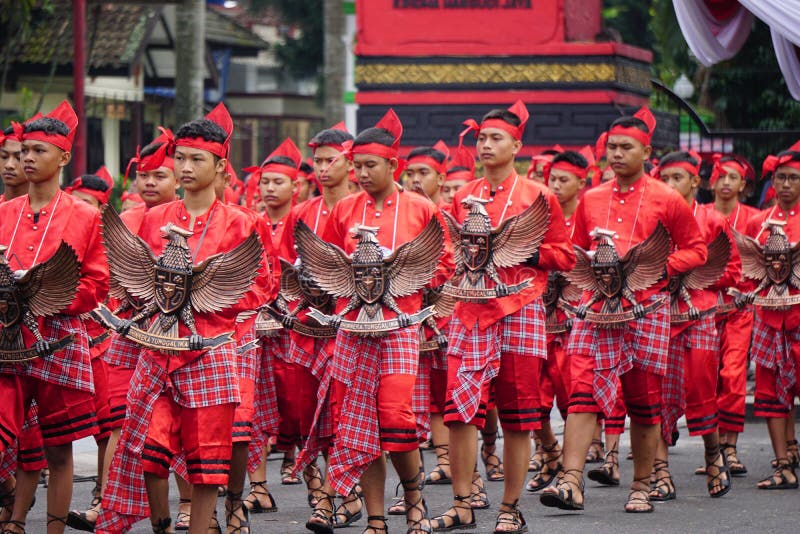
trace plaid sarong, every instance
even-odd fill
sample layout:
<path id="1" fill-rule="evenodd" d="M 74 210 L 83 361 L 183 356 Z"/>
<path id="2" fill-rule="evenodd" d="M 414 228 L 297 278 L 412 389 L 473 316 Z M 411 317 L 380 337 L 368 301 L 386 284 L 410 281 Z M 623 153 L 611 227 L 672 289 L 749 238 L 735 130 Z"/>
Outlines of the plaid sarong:
<path id="1" fill-rule="evenodd" d="M 630 370 L 634 365 L 643 370 L 662 376 L 666 373 L 670 326 L 668 305 L 665 305 L 643 318 L 630 321 L 620 328 L 610 329 L 599 328 L 584 320 L 575 319 L 573 325 L 567 350 L 570 355 L 595 356 L 595 372 L 593 380 L 593 397 L 607 418 L 613 410 L 619 388 L 619 376 Z M 653 302 L 659 297 L 657 293 L 642 303 L 644 306 Z"/>
<path id="2" fill-rule="evenodd" d="M 793 396 L 792 391 L 796 383 L 794 359 L 791 354 L 791 345 L 800 344 L 800 329 L 788 331 L 773 328 L 763 321 L 759 313 L 756 313 L 753 326 L 753 334 L 751 350 L 751 358 L 757 364 L 774 371 L 776 375 L 776 391 L 778 399 L 788 411 L 793 406 Z"/>
<path id="3" fill-rule="evenodd" d="M 481 396 L 481 386 L 496 377 L 499 371 L 502 353 L 546 359 L 545 310 L 541 299 L 537 299 L 519 310 L 482 330 L 476 325 L 469 329 L 462 323 L 456 314 L 451 319 L 448 340 L 447 355 L 460 358 L 461 362 L 457 372 L 458 384 L 452 391 L 452 399 L 463 421 L 471 421 L 477 414 Z"/>

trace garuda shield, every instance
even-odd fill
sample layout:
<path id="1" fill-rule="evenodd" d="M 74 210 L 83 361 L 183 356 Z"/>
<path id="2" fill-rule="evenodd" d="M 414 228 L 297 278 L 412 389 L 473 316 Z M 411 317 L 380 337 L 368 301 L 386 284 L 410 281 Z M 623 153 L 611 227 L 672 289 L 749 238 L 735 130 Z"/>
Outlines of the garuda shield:
<path id="1" fill-rule="evenodd" d="M 384 332 L 418 323 L 434 313 L 431 308 L 409 315 L 401 311 L 394 298 L 413 294 L 430 281 L 436 269 L 444 247 L 444 231 L 437 219 L 433 218 L 415 239 L 401 246 L 386 258 L 376 236 L 377 229 L 357 224 L 352 230 L 354 236 L 358 238 L 356 249 L 351 257 L 339 248 L 322 240 L 300 220 L 295 227 L 296 246 L 304 267 L 320 288 L 337 298 L 350 298 L 348 304 L 338 315 L 326 315 L 311 307 L 308 315 L 320 323 L 364 335 L 379 335 Z M 384 321 L 383 306 L 397 313 L 397 318 Z M 360 311 L 356 321 L 345 321 L 344 316 L 355 309 Z"/>
<path id="2" fill-rule="evenodd" d="M 0 323 L 4 327 L 0 331 L 0 361 L 9 362 L 19 362 L 49 355 L 55 351 L 63 348 L 73 341 L 73 336 L 66 336 L 61 339 L 51 342 L 44 339 L 38 327 L 37 317 L 46 317 L 56 314 L 70 305 L 76 294 L 80 277 L 80 264 L 74 251 L 68 244 L 62 242 L 51 258 L 25 271 L 13 272 L 5 258 L 6 247 L 0 247 Z M 25 348 L 21 326 L 26 327 L 33 335 L 36 340 L 32 347 Z"/>

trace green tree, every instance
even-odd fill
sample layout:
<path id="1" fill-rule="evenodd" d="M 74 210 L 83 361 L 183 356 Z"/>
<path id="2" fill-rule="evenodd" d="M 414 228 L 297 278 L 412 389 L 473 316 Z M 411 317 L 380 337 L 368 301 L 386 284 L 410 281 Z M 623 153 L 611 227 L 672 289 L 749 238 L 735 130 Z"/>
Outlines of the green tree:
<path id="1" fill-rule="evenodd" d="M 323 63 L 323 0 L 251 0 L 250 9 L 256 12 L 265 9 L 274 9 L 279 13 L 284 24 L 295 27 L 298 31 L 298 37 L 287 36 L 284 43 L 276 48 L 276 54 L 280 62 L 292 75 L 300 77 L 313 76 L 318 74 Z"/>

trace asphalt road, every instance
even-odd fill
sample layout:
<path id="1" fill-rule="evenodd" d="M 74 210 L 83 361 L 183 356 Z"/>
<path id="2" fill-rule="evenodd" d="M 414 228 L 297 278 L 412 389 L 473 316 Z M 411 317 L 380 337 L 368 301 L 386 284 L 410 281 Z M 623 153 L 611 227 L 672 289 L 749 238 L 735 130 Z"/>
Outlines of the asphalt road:
<path id="1" fill-rule="evenodd" d="M 673 502 L 656 504 L 656 513 L 640 515 L 624 513 L 623 508 L 627 496 L 632 467 L 625 457 L 629 449 L 627 437 L 623 435 L 621 456 L 623 484 L 616 488 L 603 488 L 587 480 L 586 511 L 573 513 L 563 512 L 540 505 L 537 494 L 523 493 L 521 507 L 531 532 L 576 533 L 583 534 L 643 532 L 797 532 L 800 524 L 800 490 L 768 491 L 756 489 L 756 481 L 770 474 L 769 460 L 773 457 L 764 422 L 748 422 L 739 444 L 740 457 L 751 472 L 745 477 L 734 479 L 732 492 L 720 499 L 712 499 L 707 496 L 704 477 L 693 475 L 693 470 L 702 463 L 702 439 L 688 437 L 685 427 L 676 447 L 672 448 L 670 462 L 679 497 Z M 252 533 L 284 533 L 307 532 L 303 526 L 310 515 L 304 485 L 281 486 L 279 482 L 279 456 L 273 455 L 268 465 L 270 488 L 279 506 L 277 513 L 252 515 Z M 489 482 L 487 488 L 492 505 L 490 509 L 475 512 L 479 528 L 467 532 L 493 532 L 503 483 Z M 451 486 L 428 486 L 425 490 L 426 499 L 433 515 L 445 511 L 452 499 Z M 45 489 L 40 487 L 37 502 L 28 517 L 28 533 L 45 532 Z M 79 442 L 76 446 L 76 475 L 92 475 L 94 458 L 91 443 Z M 73 508 L 84 509 L 91 499 L 92 481 L 75 482 L 73 496 Z M 406 527 L 402 516 L 390 516 L 389 533 L 405 532 Z M 391 504 L 398 478 L 390 468 L 385 501 Z M 352 527 L 338 530 L 341 534 L 360 534 L 367 522 L 363 520 Z M 177 490 L 173 487 L 170 497 L 173 517 L 177 510 Z M 146 521 L 136 526 L 132 532 L 142 533 L 152 532 Z M 430 468 L 436 460 L 433 451 L 425 452 L 426 467 Z M 224 500 L 220 498 L 218 508 L 219 517 L 224 518 Z"/>

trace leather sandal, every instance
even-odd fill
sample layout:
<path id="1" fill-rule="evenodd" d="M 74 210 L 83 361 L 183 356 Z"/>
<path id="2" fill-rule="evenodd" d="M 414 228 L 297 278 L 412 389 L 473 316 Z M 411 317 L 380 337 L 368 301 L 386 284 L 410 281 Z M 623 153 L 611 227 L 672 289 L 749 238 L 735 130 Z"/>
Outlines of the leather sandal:
<path id="1" fill-rule="evenodd" d="M 404 496 L 406 512 L 407 534 L 414 534 L 418 533 L 427 534 L 431 534 L 432 530 L 429 519 L 429 512 L 428 507 L 422 495 L 422 490 L 424 483 L 424 474 L 421 470 L 414 479 L 401 481 L 404 492 Z M 419 512 L 420 517 L 416 519 L 409 519 L 408 514 L 413 511 Z M 408 497 L 409 493 L 415 491 L 418 493 L 417 499 L 411 502 Z"/>
<path id="2" fill-rule="evenodd" d="M 574 511 L 584 509 L 584 502 L 576 502 L 575 497 L 577 489 L 583 500 L 584 494 L 583 470 L 577 469 L 568 469 L 563 472 L 563 474 L 554 487 L 546 488 L 540 496 L 540 503 L 545 506 Z"/>
<path id="3" fill-rule="evenodd" d="M 454 504 L 446 511 L 442 514 L 434 517 L 430 520 L 430 524 L 434 532 L 438 532 L 473 529 L 477 527 L 474 511 L 470 504 L 471 496 L 466 496 L 454 495 Z M 462 521 L 458 513 L 459 510 L 469 510 L 469 521 Z"/>
<path id="4" fill-rule="evenodd" d="M 498 431 L 487 433 L 481 432 L 483 442 L 481 448 L 481 458 L 485 468 L 487 480 L 496 482 L 505 481 L 503 464 L 501 459 L 496 453 L 496 443 Z"/>
<path id="5" fill-rule="evenodd" d="M 368 522 L 373 521 L 382 521 L 382 526 L 378 527 L 368 524 L 362 532 L 362 534 L 382 534 L 380 533 L 388 534 L 387 519 L 385 516 L 368 516 L 367 519 Z"/>
<path id="6" fill-rule="evenodd" d="M 710 477 L 707 481 L 707 488 L 709 495 L 713 498 L 717 498 L 721 497 L 729 492 L 732 486 L 731 481 L 731 476 L 726 457 L 722 453 L 718 445 L 718 447 L 706 448 L 706 472 L 708 477 Z M 717 465 L 718 460 L 722 461 L 722 466 Z M 713 469 L 716 469 L 717 473 L 712 475 Z M 709 458 L 713 458 L 710 462 L 709 463 Z M 715 488 L 719 490 L 714 492 Z"/>
<path id="7" fill-rule="evenodd" d="M 777 466 L 777 470 L 771 476 L 761 480 L 757 485 L 757 489 L 772 490 L 797 489 L 799 485 L 794 468 L 788 458 L 782 458 L 774 460 Z M 789 474 L 794 478 L 793 482 L 786 474 Z"/>
<path id="8" fill-rule="evenodd" d="M 741 477 L 746 475 L 748 471 L 745 465 L 739 460 L 737 452 L 737 447 L 735 444 L 721 443 L 720 447 L 726 458 L 731 476 Z"/>
<path id="9" fill-rule="evenodd" d="M 301 483 L 301 479 L 294 474 L 294 468 L 295 462 L 293 459 L 285 458 L 281 462 L 280 472 L 281 480 L 281 485 L 297 485 Z"/>
<path id="10" fill-rule="evenodd" d="M 604 441 L 596 439 L 592 439 L 591 444 L 586 454 L 585 463 L 601 463 L 605 457 L 604 448 Z"/>
<path id="11" fill-rule="evenodd" d="M 248 509 L 244 505 L 242 498 L 242 492 L 234 493 L 228 490 L 225 503 L 226 513 L 226 525 L 228 534 L 250 534 L 250 525 Z M 234 526 L 232 524 L 234 520 L 238 523 Z"/>
<path id="12" fill-rule="evenodd" d="M 189 512 L 185 512 L 180 510 L 180 506 L 191 505 L 191 499 L 187 499 L 179 498 L 179 510 L 176 517 L 176 521 L 174 529 L 177 531 L 188 531 L 190 525 L 191 511 L 191 507 Z"/>
<path id="13" fill-rule="evenodd" d="M 794 468 L 800 467 L 800 450 L 798 446 L 798 439 L 787 440 L 787 457 L 790 462 L 791 466 Z"/>
<path id="14" fill-rule="evenodd" d="M 542 445 L 542 448 L 545 458 L 542 468 L 530 479 L 526 485 L 526 490 L 530 492 L 537 492 L 549 486 L 557 477 L 563 468 L 560 461 L 564 452 L 560 449 L 558 441 L 557 441 L 548 446 Z M 554 462 L 556 467 L 551 467 Z M 558 454 L 553 456 L 556 452 Z"/>
<path id="15" fill-rule="evenodd" d="M 649 501 L 656 502 L 664 502 L 676 499 L 676 491 L 674 483 L 669 470 L 669 465 L 668 461 L 661 459 L 655 459 L 651 476 L 649 496 Z"/>
<path id="16" fill-rule="evenodd" d="M 648 478 L 638 480 L 634 480 L 624 509 L 626 513 L 651 513 L 655 510 L 649 492 L 649 482 Z M 634 487 L 637 483 L 640 487 Z"/>
<path id="17" fill-rule="evenodd" d="M 607 486 L 620 486 L 619 474 L 614 478 L 614 468 L 619 472 L 619 455 L 618 450 L 615 448 L 608 451 L 605 456 L 605 461 L 599 468 L 591 470 L 587 472 L 587 478 L 600 484 Z"/>
<path id="18" fill-rule="evenodd" d="M 437 458 L 437 465 L 425 478 L 425 485 L 441 485 L 452 484 L 452 478 L 444 471 L 443 467 L 450 467 L 449 456 L 449 444 L 435 445 L 435 451 Z"/>
<path id="19" fill-rule="evenodd" d="M 309 519 L 305 524 L 305 528 L 317 534 L 333 534 L 334 530 L 333 522 L 334 504 L 334 497 L 326 493 L 321 495 L 314 510 L 313 510 Z M 322 503 L 329 505 L 329 509 L 319 508 Z M 313 521 L 315 519 L 318 521 Z"/>
<path id="20" fill-rule="evenodd" d="M 312 462 L 303 470 L 303 478 L 307 487 L 307 500 L 310 507 L 314 508 L 316 504 L 317 496 L 324 484 L 321 473 L 316 463 Z"/>
<path id="21" fill-rule="evenodd" d="M 502 502 L 497 516 L 494 534 L 521 534 L 528 531 L 527 524 L 518 506 L 518 499 L 511 503 Z M 501 529 L 500 525 L 511 525 L 515 528 L 509 529 Z"/>
<path id="22" fill-rule="evenodd" d="M 211 520 L 207 532 L 214 532 L 220 534 L 222 534 L 222 529 L 218 520 L 217 511 L 215 508 L 212 513 Z"/>
<path id="23" fill-rule="evenodd" d="M 480 474 L 476 469 L 473 473 L 471 485 L 470 506 L 474 509 L 484 509 L 489 508 L 490 502 L 482 479 Z"/>
<path id="24" fill-rule="evenodd" d="M 363 494 L 355 489 L 345 498 L 347 499 L 338 505 L 335 510 L 333 516 L 333 529 L 348 527 L 363 518 L 363 511 L 364 505 L 361 499 Z M 355 512 L 351 512 L 347 505 L 358 501 L 359 505 L 359 509 Z M 345 519 L 340 519 L 341 516 Z"/>
<path id="25" fill-rule="evenodd" d="M 100 511 L 98 502 L 97 508 L 89 508 L 97 515 L 94 521 L 88 519 L 88 514 L 89 510 L 85 511 L 70 511 L 67 516 L 66 522 L 67 526 L 77 530 L 89 532 L 94 532 L 96 521 L 99 516 Z"/>
<path id="26" fill-rule="evenodd" d="M 535 473 L 541 470 L 544 462 L 544 452 L 543 454 L 541 443 L 537 441 L 535 450 L 531 457 L 529 461 L 528 472 L 532 472 Z"/>
<path id="27" fill-rule="evenodd" d="M 247 497 L 243 501 L 243 505 L 249 510 L 247 511 L 254 514 L 263 513 L 272 513 L 278 511 L 277 503 L 267 488 L 267 480 L 263 481 L 250 481 L 250 491 Z M 269 505 L 267 506 L 262 505 L 259 496 L 263 496 L 269 499 Z"/>
<path id="28" fill-rule="evenodd" d="M 2 523 L 2 531 L 0 531 L 0 534 L 25 534 L 25 528 L 26 522 L 19 520 L 9 520 Z"/>

